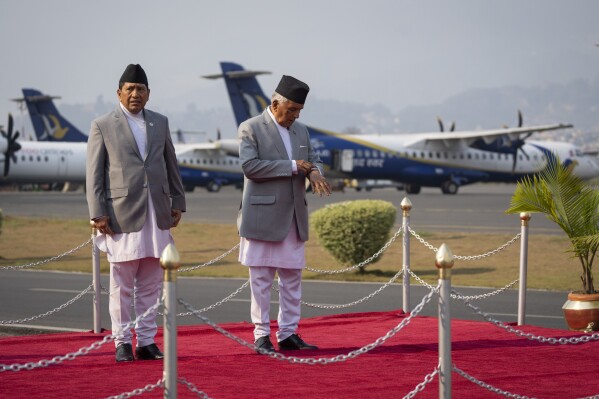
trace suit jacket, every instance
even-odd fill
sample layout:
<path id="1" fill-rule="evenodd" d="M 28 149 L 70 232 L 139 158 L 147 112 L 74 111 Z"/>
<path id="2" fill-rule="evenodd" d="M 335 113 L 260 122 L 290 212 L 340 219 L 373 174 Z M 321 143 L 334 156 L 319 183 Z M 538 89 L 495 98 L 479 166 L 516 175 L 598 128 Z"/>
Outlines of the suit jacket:
<path id="1" fill-rule="evenodd" d="M 151 195 L 156 214 L 158 227 L 164 230 L 169 230 L 172 224 L 171 209 L 185 210 L 185 202 L 184 191 L 166 116 L 144 109 L 147 135 L 147 154 L 141 154 L 122 108 L 118 104 L 115 110 L 93 121 L 87 144 L 86 177 L 86 192 L 90 218 L 110 216 L 110 228 L 116 233 L 123 233 L 140 231 L 145 223 L 148 206 L 148 195 Z"/>
<path id="2" fill-rule="evenodd" d="M 282 241 L 288 233 L 295 213 L 300 238 L 303 242 L 308 240 L 308 214 L 306 196 L 306 176 L 300 174 L 292 175 L 292 162 L 289 158 L 276 125 L 266 110 L 262 114 L 243 122 L 238 129 L 240 141 L 239 156 L 244 174 L 244 185 L 242 202 L 237 221 L 240 236 L 250 239 L 270 241 Z M 306 126 L 298 122 L 294 122 L 289 129 L 293 160 L 307 160 L 317 165 L 322 172 L 322 164 L 311 146 L 309 134 Z"/>

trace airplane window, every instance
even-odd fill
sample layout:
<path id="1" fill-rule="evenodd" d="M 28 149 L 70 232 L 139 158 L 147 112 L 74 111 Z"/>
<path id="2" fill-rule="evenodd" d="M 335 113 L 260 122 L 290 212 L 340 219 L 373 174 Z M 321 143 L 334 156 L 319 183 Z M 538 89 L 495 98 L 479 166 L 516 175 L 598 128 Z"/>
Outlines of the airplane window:
<path id="1" fill-rule="evenodd" d="M 519 155 L 518 158 L 520 161 L 523 161 L 523 156 L 521 155 Z"/>
<path id="2" fill-rule="evenodd" d="M 33 156 L 29 156 L 29 161 L 33 161 Z"/>
<path id="3" fill-rule="evenodd" d="M 37 161 L 40 162 L 41 161 L 41 157 L 39 156 L 37 156 Z"/>
<path id="4" fill-rule="evenodd" d="M 421 158 L 425 158 L 425 153 L 423 152 L 421 152 Z"/>
<path id="5" fill-rule="evenodd" d="M 213 159 L 210 159 L 209 162 L 211 164 L 213 164 Z"/>
<path id="6" fill-rule="evenodd" d="M 479 155 L 477 152 L 475 155 L 475 159 L 478 160 L 479 159 Z"/>
<path id="7" fill-rule="evenodd" d="M 25 161 L 26 158 L 23 154 L 21 157 L 21 161 Z"/>
<path id="8" fill-rule="evenodd" d="M 457 157 L 455 153 L 452 153 L 452 159 L 454 159 L 454 161 Z"/>
<path id="9" fill-rule="evenodd" d="M 492 154 L 489 155 L 490 160 L 494 160 L 494 155 Z"/>
<path id="10" fill-rule="evenodd" d="M 460 159 L 464 159 L 464 154 L 462 153 L 460 153 L 459 156 Z"/>
<path id="11" fill-rule="evenodd" d="M 469 152 L 467 155 L 467 159 L 472 159 L 472 156 Z"/>
<path id="12" fill-rule="evenodd" d="M 443 153 L 445 159 L 449 158 L 448 157 L 448 153 L 446 152 Z"/>
<path id="13" fill-rule="evenodd" d="M 417 157 L 417 153 L 415 152 L 414 151 L 412 155 L 415 159 Z"/>
<path id="14" fill-rule="evenodd" d="M 387 157 L 386 156 L 386 153 L 382 151 L 380 153 L 380 157 L 383 158 Z"/>
<path id="15" fill-rule="evenodd" d="M 208 160 L 204 159 L 202 161 L 204 165 L 208 162 L 206 161 Z"/>
<path id="16" fill-rule="evenodd" d="M 45 156 L 44 158 L 45 162 L 48 162 L 49 160 L 48 156 Z"/>
<path id="17" fill-rule="evenodd" d="M 357 157 L 361 157 L 359 158 L 363 157 L 363 153 L 362 150 L 358 149 L 356 152 Z"/>
<path id="18" fill-rule="evenodd" d="M 436 152 L 436 156 L 437 158 L 441 158 L 441 154 L 438 152 Z"/>
<path id="19" fill-rule="evenodd" d="M 429 152 L 428 156 L 430 157 L 428 158 L 433 158 L 433 156 L 432 152 Z"/>
<path id="20" fill-rule="evenodd" d="M 485 160 L 486 160 L 486 154 L 482 154 L 482 159 Z"/>
<path id="21" fill-rule="evenodd" d="M 61 162 L 64 162 L 65 160 L 64 156 L 61 157 Z"/>

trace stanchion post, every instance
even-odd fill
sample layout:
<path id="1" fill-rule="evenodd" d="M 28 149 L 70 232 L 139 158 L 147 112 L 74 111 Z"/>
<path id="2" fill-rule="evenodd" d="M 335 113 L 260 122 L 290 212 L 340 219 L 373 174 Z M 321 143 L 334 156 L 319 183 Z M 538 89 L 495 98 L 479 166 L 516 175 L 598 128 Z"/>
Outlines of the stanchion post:
<path id="1" fill-rule="evenodd" d="M 525 324 L 526 312 L 526 301 L 527 279 L 528 242 L 528 238 L 529 222 L 531 218 L 531 214 L 527 212 L 520 213 L 521 227 L 521 239 L 520 262 L 519 287 L 518 308 L 518 325 L 520 326 Z"/>
<path id="2" fill-rule="evenodd" d="M 402 256 L 403 264 L 403 311 L 407 313 L 411 311 L 410 302 L 410 238 L 409 225 L 410 211 L 412 207 L 411 201 L 405 196 L 401 203 L 401 207 L 403 212 L 402 224 L 403 240 L 403 252 Z"/>
<path id="3" fill-rule="evenodd" d="M 454 258 L 452 252 L 444 242 L 437 252 L 435 264 L 439 271 L 439 293 L 438 314 L 439 336 L 439 399 L 451 399 L 452 384 L 451 382 L 452 370 L 451 347 L 451 331 L 450 327 L 451 319 L 450 304 L 451 296 L 451 269 L 454 263 Z"/>
<path id="4" fill-rule="evenodd" d="M 94 293 L 93 298 L 93 326 L 94 333 L 101 333 L 101 292 L 100 269 L 100 258 L 99 249 L 96 244 L 97 229 L 94 226 L 94 222 L 90 220 L 91 226 L 92 252 L 92 281 Z"/>
<path id="5" fill-rule="evenodd" d="M 176 290 L 177 270 L 180 265 L 180 257 L 178 252 L 173 244 L 169 244 L 164 250 L 161 256 L 160 261 L 161 265 L 164 270 L 164 324 L 164 362 L 163 366 L 164 394 L 164 399 L 177 399 L 177 350 L 176 299 Z"/>

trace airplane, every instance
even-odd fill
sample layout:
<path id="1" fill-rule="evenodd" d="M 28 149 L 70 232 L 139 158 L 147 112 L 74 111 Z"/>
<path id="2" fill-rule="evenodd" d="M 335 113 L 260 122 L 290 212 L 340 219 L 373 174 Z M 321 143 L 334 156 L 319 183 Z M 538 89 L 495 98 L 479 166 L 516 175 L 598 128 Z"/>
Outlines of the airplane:
<path id="1" fill-rule="evenodd" d="M 573 168 L 575 174 L 584 179 L 590 179 L 599 176 L 599 159 L 586 155 L 575 145 L 563 142 L 537 141 L 527 140 L 534 133 L 569 128 L 570 124 L 558 124 L 523 127 L 520 114 L 519 126 L 514 128 L 504 127 L 492 130 L 470 131 L 456 131 L 454 123 L 447 132 L 439 120 L 440 132 L 404 134 L 341 134 L 308 126 L 312 144 L 325 166 L 327 176 L 344 178 L 393 180 L 403 184 L 407 194 L 418 194 L 422 187 L 439 187 L 444 194 L 456 194 L 461 186 L 481 182 L 516 182 L 525 176 L 539 172 L 545 167 L 549 159 L 557 154 L 565 163 Z M 249 118 L 259 114 L 271 103 L 264 94 L 255 76 L 270 72 L 245 70 L 241 65 L 230 62 L 220 62 L 222 74 L 202 76 L 208 79 L 224 78 L 227 90 L 238 125 Z"/>
<path id="2" fill-rule="evenodd" d="M 23 89 L 23 100 L 27 105 L 38 141 L 17 141 L 19 133 L 12 133 L 13 127 L 12 116 L 9 115 L 8 133 L 3 132 L 0 142 L 0 159 L 4 161 L 4 177 L 0 182 L 9 183 L 60 183 L 64 182 L 83 183 L 85 179 L 85 164 L 87 135 L 83 133 L 59 113 L 53 103 L 53 96 L 47 96 L 35 89 Z M 217 140 L 207 143 L 174 144 L 185 189 L 192 192 L 196 186 L 205 187 L 210 192 L 218 192 L 222 186 L 232 184 L 240 188 L 243 183 L 243 176 L 238 156 L 238 142 L 234 140 L 222 140 L 219 136 Z"/>

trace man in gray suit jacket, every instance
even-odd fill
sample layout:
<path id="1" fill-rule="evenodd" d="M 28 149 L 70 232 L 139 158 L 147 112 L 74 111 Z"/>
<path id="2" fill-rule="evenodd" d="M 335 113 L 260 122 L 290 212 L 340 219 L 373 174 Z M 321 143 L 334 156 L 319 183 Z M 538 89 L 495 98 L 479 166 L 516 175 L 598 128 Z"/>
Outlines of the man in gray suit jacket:
<path id="1" fill-rule="evenodd" d="M 270 292 L 275 273 L 278 273 L 279 295 L 279 306 L 277 339 L 279 350 L 317 349 L 317 347 L 304 342 L 296 332 L 300 317 L 301 283 L 301 273 L 305 265 L 304 242 L 308 240 L 308 212 L 306 198 L 306 178 L 310 181 L 314 193 L 330 195 L 331 189 L 323 175 L 322 164 L 311 145 L 308 128 L 296 121 L 304 105 L 309 88 L 305 83 L 284 74 L 272 98 L 271 105 L 260 115 L 243 122 L 239 127 L 240 146 L 239 155 L 245 177 L 242 204 L 238 217 L 238 227 L 241 238 L 239 261 L 249 267 L 252 297 L 251 304 L 251 318 L 255 326 L 254 331 L 255 345 L 260 353 L 271 352 L 275 350 L 270 339 Z"/>
<path id="2" fill-rule="evenodd" d="M 141 66 L 129 64 L 120 79 L 117 94 L 120 103 L 115 110 L 93 121 L 87 145 L 86 188 L 90 218 L 100 234 L 96 241 L 101 249 L 106 252 L 110 265 L 110 294 L 109 307 L 115 341 L 117 362 L 134 360 L 132 346 L 132 331 L 124 328 L 131 320 L 130 307 L 134 295 L 136 316 L 140 316 L 158 301 L 162 286 L 162 271 L 159 261 L 162 250 L 173 241 L 169 228 L 177 226 L 185 207 L 184 191 L 166 116 L 144 109 L 150 92 L 146 75 Z M 136 357 L 141 360 L 156 360 L 164 357 L 153 340 L 157 329 L 154 310 L 135 325 L 137 340 Z"/>

